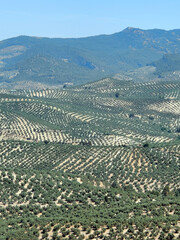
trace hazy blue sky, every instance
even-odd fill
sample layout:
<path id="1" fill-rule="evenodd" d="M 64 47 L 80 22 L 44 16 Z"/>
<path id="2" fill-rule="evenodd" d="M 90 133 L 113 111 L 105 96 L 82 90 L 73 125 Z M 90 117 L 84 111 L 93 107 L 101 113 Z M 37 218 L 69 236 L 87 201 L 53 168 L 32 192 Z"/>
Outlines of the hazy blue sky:
<path id="1" fill-rule="evenodd" d="M 104 33 L 107 34 L 118 32 L 129 26 L 145 29 L 159 28 L 164 29 L 175 29 L 180 28 L 180 0 L 8 0 L 4 1 L 0 0 L 0 40 L 7 38 L 20 35 L 22 35 L 56 37 L 77 37 L 95 35 Z"/>

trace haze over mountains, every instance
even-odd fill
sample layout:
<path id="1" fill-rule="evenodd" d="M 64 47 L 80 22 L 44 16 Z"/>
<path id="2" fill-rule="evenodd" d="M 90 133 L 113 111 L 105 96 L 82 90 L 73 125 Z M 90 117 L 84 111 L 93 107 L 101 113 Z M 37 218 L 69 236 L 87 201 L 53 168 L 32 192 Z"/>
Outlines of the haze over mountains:
<path id="1" fill-rule="evenodd" d="M 169 65 L 177 57 L 180 52 L 180 29 L 168 31 L 156 29 L 150 30 L 143 30 L 136 28 L 128 28 L 120 32 L 110 35 L 104 35 L 82 38 L 73 38 L 69 39 L 57 38 L 52 39 L 48 38 L 42 38 L 25 36 L 21 36 L 5 40 L 0 42 L 0 87 L 17 88 L 32 88 L 55 87 L 62 87 L 67 84 L 74 85 L 82 84 L 109 76 L 113 76 L 124 71 L 133 70 L 151 64 L 157 67 L 155 63 L 161 59 L 160 65 L 166 61 L 167 57 L 162 55 L 171 54 Z M 170 67 L 170 70 L 177 70 Z"/>

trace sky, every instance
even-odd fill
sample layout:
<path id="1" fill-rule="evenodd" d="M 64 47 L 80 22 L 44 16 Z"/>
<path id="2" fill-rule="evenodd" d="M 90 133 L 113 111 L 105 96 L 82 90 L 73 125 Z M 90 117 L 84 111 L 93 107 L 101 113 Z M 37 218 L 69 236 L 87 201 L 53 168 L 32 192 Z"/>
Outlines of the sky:
<path id="1" fill-rule="evenodd" d="M 0 40 L 23 35 L 45 37 L 83 37 L 104 34 L 110 34 L 121 31 L 127 27 L 134 27 L 144 29 L 152 29 L 156 28 L 168 30 L 171 29 L 180 29 L 180 0 L 5 0 L 7 1 L 0 0 Z"/>

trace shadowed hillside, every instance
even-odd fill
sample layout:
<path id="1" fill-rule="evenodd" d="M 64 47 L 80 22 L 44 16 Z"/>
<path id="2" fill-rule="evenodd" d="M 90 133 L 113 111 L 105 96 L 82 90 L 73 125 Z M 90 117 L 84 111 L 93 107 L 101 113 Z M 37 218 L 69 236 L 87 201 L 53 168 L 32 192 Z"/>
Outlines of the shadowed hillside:
<path id="1" fill-rule="evenodd" d="M 163 54 L 172 53 L 179 53 L 180 41 L 180 30 L 165 31 L 156 29 L 152 30 L 144 30 L 133 28 L 127 28 L 121 32 L 110 35 L 103 35 L 85 38 L 69 39 L 56 39 L 22 36 L 5 40 L 0 42 L 0 74 L 1 86 L 5 85 L 12 87 L 13 83 L 20 84 L 23 82 L 24 87 L 27 86 L 35 88 L 40 84 L 41 87 L 54 86 L 62 86 L 66 83 L 80 84 L 92 81 L 124 71 L 131 70 L 145 65 L 161 58 Z"/>

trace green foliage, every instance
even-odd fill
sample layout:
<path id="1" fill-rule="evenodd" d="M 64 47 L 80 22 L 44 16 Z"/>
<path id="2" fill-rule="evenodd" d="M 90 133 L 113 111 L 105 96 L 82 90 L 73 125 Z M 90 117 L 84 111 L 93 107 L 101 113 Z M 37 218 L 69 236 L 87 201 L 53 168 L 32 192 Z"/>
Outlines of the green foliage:
<path id="1" fill-rule="evenodd" d="M 165 197 L 166 196 L 170 195 L 170 192 L 169 185 L 166 185 L 163 190 L 162 193 Z"/>
<path id="2" fill-rule="evenodd" d="M 178 54 L 167 54 L 163 56 L 160 60 L 153 63 L 151 64 L 156 67 L 156 69 L 155 74 L 159 75 L 160 78 L 161 76 L 164 72 L 167 72 L 180 71 L 180 55 Z"/>
<path id="3" fill-rule="evenodd" d="M 0 205 L 4 206 L 1 211 L 0 231 L 2 239 L 10 238 L 23 239 L 37 239 L 41 232 L 42 238 L 47 238 L 51 231 L 52 239 L 67 238 L 83 239 L 83 235 L 88 236 L 88 239 L 97 238 L 100 234 L 104 238 L 123 237 L 123 230 L 126 229 L 126 236 L 140 238 L 143 231 L 153 233 L 152 228 L 155 227 L 158 233 L 162 227 L 161 239 L 166 235 L 170 240 L 173 233 L 177 233 L 177 226 L 180 197 L 176 198 L 174 195 L 164 194 L 166 186 L 161 194 L 154 194 L 154 192 L 142 193 L 137 193 L 129 186 L 123 188 L 119 188 L 110 187 L 106 189 L 99 187 L 93 185 L 93 181 L 88 184 L 84 182 L 80 184 L 77 180 L 77 175 L 55 172 L 31 170 L 24 170 L 20 168 L 11 170 L 0 168 L 2 182 L 0 186 L 2 191 L 6 190 L 5 202 Z M 17 199 L 17 195 L 22 189 L 26 189 L 25 194 Z M 75 200 L 73 204 L 67 201 L 70 195 Z M 32 193 L 37 196 L 41 196 L 41 201 L 37 197 L 32 201 L 33 197 Z M 12 180 L 9 183 L 10 189 L 6 185 L 6 179 Z M 63 203 L 58 206 L 57 201 L 60 197 Z M 21 184 L 13 178 L 10 176 L 16 176 L 16 179 L 21 179 Z M 168 212 L 174 212 L 173 216 Z M 28 179 L 28 186 L 25 180 Z M 2 179 L 5 173 L 6 177 Z"/>
<path id="4" fill-rule="evenodd" d="M 180 85 L 178 82 L 167 82 L 135 83 L 131 81 L 122 81 L 115 79 L 108 78 L 76 88 L 61 90 L 54 89 L 38 90 L 20 90 L 14 91 L 0 90 L 0 122 L 2 137 L 0 143 L 1 167 L 0 171 L 1 213 L 0 230 L 3 240 L 6 237 L 21 236 L 25 239 L 49 238 L 56 239 L 76 239 L 91 238 L 114 239 L 119 238 L 142 239 L 147 236 L 152 239 L 162 232 L 161 238 L 170 238 L 172 233 L 176 237 L 178 232 L 179 208 L 179 154 L 180 148 L 177 130 L 179 126 L 179 102 L 180 98 L 178 89 Z M 119 97 L 114 96 L 118 91 Z"/>
<path id="5" fill-rule="evenodd" d="M 64 86 L 68 83 L 80 84 L 99 79 L 106 76 L 140 67 L 158 59 L 164 54 L 168 52 L 173 53 L 177 52 L 179 45 L 179 41 L 177 41 L 179 34 L 178 30 L 171 31 L 153 30 L 149 30 L 145 31 L 140 29 L 128 28 L 121 32 L 107 36 L 107 35 L 96 36 L 92 37 L 75 39 L 58 39 L 40 38 L 24 36 L 1 41 L 0 54 L 3 60 L 3 73 L 1 76 L 1 81 L 10 86 L 14 86 L 14 83 L 21 81 L 26 84 L 23 80 L 30 81 L 34 89 L 37 82 L 46 85 L 59 85 Z M 168 65 L 169 59 L 174 62 L 170 66 L 178 66 L 179 58 L 175 55 L 168 55 L 164 61 L 161 68 L 171 70 L 173 69 Z"/>

